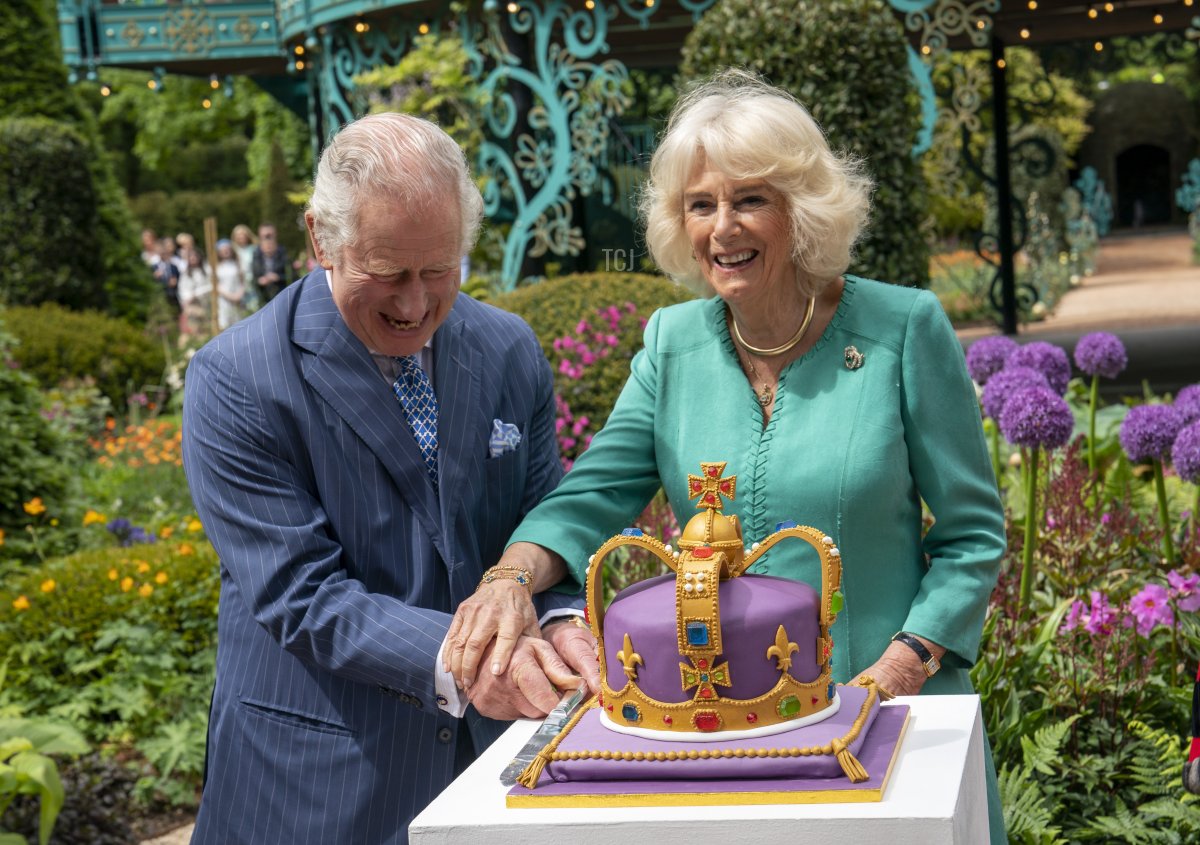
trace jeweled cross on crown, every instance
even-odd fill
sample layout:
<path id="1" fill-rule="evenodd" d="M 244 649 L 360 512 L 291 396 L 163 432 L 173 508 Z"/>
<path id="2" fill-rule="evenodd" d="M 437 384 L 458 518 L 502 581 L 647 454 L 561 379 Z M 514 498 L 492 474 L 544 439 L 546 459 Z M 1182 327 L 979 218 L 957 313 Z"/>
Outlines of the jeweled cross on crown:
<path id="1" fill-rule="evenodd" d="M 702 477 L 690 473 L 688 477 L 688 499 L 699 498 L 697 509 L 709 508 L 718 511 L 723 509 L 722 496 L 731 500 L 735 497 L 736 483 L 736 475 L 722 478 L 727 462 L 701 462 Z"/>

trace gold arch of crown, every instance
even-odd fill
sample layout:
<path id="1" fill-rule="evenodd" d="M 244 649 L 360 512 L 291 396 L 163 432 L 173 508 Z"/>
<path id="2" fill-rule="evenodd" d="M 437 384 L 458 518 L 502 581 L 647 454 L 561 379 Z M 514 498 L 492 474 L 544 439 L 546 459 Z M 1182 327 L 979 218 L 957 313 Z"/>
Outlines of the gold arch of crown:
<path id="1" fill-rule="evenodd" d="M 689 475 L 689 494 L 704 512 L 693 517 L 681 537 L 677 552 L 651 536 L 621 534 L 608 539 L 590 559 L 586 580 L 587 620 L 600 646 L 601 705 L 617 721 L 657 731 L 688 733 L 757 728 L 795 720 L 823 711 L 830 703 L 832 641 L 829 631 L 837 615 L 832 603 L 841 583 L 841 558 L 832 538 L 807 525 L 778 529 L 747 553 L 736 516 L 720 514 L 724 498 L 734 498 L 737 476 L 724 477 L 726 462 L 704 462 L 701 476 Z M 814 681 L 802 683 L 790 674 L 791 654 L 799 649 L 780 624 L 774 643 L 767 650 L 766 659 L 775 659 L 781 676 L 773 688 L 752 699 L 724 698 L 718 688 L 730 686 L 734 668 L 715 662 L 722 650 L 718 582 L 738 577 L 783 539 L 798 538 L 807 542 L 819 553 L 822 582 L 816 650 L 822 671 Z M 692 699 L 682 702 L 663 702 L 649 697 L 636 685 L 638 667 L 644 663 L 627 634 L 617 655 L 628 681 L 617 691 L 608 686 L 607 654 L 603 642 L 602 572 L 605 559 L 615 549 L 628 546 L 643 548 L 662 560 L 676 575 L 676 622 L 679 653 L 692 663 L 679 665 L 683 690 L 695 689 Z M 704 637 L 689 638 L 689 624 L 704 626 Z M 626 704 L 636 708 L 636 719 L 624 718 Z"/>

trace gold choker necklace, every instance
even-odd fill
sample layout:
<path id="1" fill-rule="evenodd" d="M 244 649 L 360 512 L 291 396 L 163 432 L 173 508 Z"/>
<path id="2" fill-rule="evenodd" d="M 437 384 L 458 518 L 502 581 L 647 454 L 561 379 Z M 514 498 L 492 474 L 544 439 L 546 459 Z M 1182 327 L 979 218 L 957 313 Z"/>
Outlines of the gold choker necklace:
<path id="1" fill-rule="evenodd" d="M 791 339 L 779 346 L 772 348 L 761 348 L 755 347 L 746 342 L 740 332 L 736 320 L 730 310 L 730 322 L 734 338 L 741 347 L 748 352 L 761 357 L 774 357 L 787 352 L 796 346 L 803 338 L 812 320 L 815 308 L 815 297 L 809 297 L 806 312 L 801 325 Z"/>

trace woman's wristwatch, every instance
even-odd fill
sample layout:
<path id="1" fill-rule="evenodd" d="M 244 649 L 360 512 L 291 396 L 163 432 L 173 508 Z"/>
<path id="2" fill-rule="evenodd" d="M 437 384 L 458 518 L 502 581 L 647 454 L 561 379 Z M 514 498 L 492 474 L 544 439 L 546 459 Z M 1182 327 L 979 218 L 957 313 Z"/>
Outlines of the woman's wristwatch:
<path id="1" fill-rule="evenodd" d="M 901 630 L 892 637 L 891 642 L 899 642 L 909 647 L 916 653 L 920 660 L 927 678 L 931 677 L 939 671 L 941 665 L 939 661 L 916 636 Z"/>

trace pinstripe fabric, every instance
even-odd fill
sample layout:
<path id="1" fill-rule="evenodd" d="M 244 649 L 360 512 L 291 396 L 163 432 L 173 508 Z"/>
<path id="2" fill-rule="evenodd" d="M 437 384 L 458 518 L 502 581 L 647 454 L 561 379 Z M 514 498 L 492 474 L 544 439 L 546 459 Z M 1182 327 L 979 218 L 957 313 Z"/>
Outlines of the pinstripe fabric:
<path id="1" fill-rule="evenodd" d="M 200 351 L 188 366 L 184 408 L 184 461 L 195 504 L 221 560 L 217 674 L 209 727 L 207 780 L 193 843 L 311 845 L 335 843 L 404 843 L 409 820 L 452 779 L 457 733 L 467 726 L 477 749 L 482 750 L 506 727 L 470 711 L 461 722 L 437 710 L 432 668 L 455 606 L 472 593 L 484 569 L 498 558 L 516 522 L 559 480 L 551 373 L 531 331 L 519 319 L 461 295 L 434 338 L 434 385 L 440 399 L 439 499 L 400 406 L 363 345 L 352 335 L 335 308 L 322 270 L 281 292 L 263 311 L 227 330 Z M 490 460 L 487 443 L 494 418 L 518 424 L 524 441 L 516 451 Z"/>

